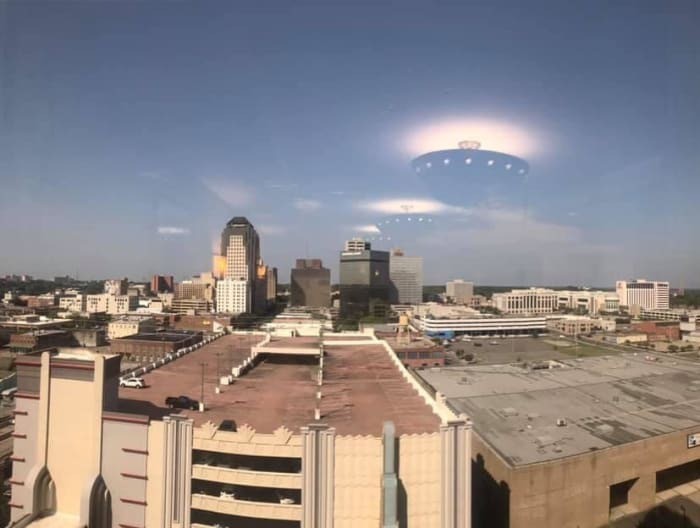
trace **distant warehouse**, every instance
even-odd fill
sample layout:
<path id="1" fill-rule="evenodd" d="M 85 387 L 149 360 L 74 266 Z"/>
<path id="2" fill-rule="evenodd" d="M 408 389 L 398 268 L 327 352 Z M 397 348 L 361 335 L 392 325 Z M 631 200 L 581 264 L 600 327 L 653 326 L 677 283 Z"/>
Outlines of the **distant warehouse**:
<path id="1" fill-rule="evenodd" d="M 179 349 L 187 347 L 202 341 L 202 333 L 198 332 L 180 331 L 176 332 L 141 333 L 113 340 L 111 344 L 111 350 L 112 354 L 128 355 L 145 358 L 150 357 L 162 357 Z"/>

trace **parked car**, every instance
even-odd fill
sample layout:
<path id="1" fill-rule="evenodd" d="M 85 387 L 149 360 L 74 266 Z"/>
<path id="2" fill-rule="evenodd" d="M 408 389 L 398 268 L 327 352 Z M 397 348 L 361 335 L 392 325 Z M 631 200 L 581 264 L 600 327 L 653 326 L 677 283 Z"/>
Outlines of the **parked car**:
<path id="1" fill-rule="evenodd" d="M 188 409 L 195 410 L 199 409 L 199 402 L 186 396 L 170 396 L 165 398 L 165 405 L 170 408 Z"/>
<path id="2" fill-rule="evenodd" d="M 2 391 L 1 395 L 3 400 L 13 400 L 18 389 L 14 387 Z"/>
<path id="3" fill-rule="evenodd" d="M 237 432 L 237 425 L 235 421 L 233 420 L 223 420 L 220 425 L 219 424 L 218 430 L 223 431 Z"/>
<path id="4" fill-rule="evenodd" d="M 145 387 L 145 380 L 141 377 L 132 377 L 128 378 L 120 379 L 119 387 L 136 388 L 140 389 Z"/>

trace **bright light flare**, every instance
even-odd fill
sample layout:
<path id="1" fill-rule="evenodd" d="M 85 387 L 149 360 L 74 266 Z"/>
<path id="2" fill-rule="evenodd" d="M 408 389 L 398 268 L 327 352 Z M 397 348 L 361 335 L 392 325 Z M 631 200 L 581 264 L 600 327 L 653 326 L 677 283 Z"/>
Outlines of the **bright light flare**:
<path id="1" fill-rule="evenodd" d="M 434 200 L 405 198 L 407 199 L 391 199 L 368 202 L 358 204 L 359 208 L 377 213 L 390 214 L 433 214 L 449 212 L 451 208 L 449 205 Z"/>
<path id="2" fill-rule="evenodd" d="M 418 156 L 433 151 L 459 148 L 458 144 L 462 141 L 479 141 L 482 150 L 492 150 L 525 158 L 535 155 L 541 151 L 541 142 L 535 132 L 505 122 L 488 119 L 450 119 L 429 123 L 418 127 L 412 130 L 401 139 L 400 148 L 413 158 Z"/>

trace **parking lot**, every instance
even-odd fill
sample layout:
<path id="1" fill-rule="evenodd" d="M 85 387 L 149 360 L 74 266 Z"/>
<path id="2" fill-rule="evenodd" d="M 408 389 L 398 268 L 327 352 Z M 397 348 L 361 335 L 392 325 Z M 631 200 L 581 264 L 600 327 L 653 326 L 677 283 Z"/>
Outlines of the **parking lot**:
<path id="1" fill-rule="evenodd" d="M 567 338 L 561 338 L 557 335 L 552 336 L 509 338 L 472 339 L 468 341 L 457 340 L 447 348 L 449 363 L 455 365 L 476 363 L 481 364 L 495 364 L 538 361 L 550 359 L 569 359 L 573 357 L 582 357 L 613 354 L 618 352 L 603 345 L 594 345 L 577 342 Z M 470 355 L 474 358 L 469 361 Z"/>

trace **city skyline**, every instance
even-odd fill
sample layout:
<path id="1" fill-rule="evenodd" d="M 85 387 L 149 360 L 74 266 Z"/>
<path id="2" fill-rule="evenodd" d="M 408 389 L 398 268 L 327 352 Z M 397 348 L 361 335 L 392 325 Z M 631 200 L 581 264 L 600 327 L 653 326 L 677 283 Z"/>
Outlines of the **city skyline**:
<path id="1" fill-rule="evenodd" d="M 188 4 L 73 4 L 33 6 L 7 2 L 0 7 L 3 128 L 0 137 L 9 155 L 0 157 L 0 200 L 2 273 L 23 273 L 44 277 L 69 274 L 86 278 L 174 276 L 180 279 L 209 269 L 223 221 L 238 215 L 251 219 L 265 243 L 265 260 L 285 278 L 297 258 L 318 257 L 332 270 L 332 282 L 338 282 L 338 257 L 344 241 L 355 235 L 370 235 L 377 220 L 407 203 L 419 203 L 437 222 L 402 250 L 424 258 L 425 284 L 439 284 L 460 276 L 477 284 L 614 286 L 616 279 L 640 277 L 670 281 L 672 287 L 700 287 L 696 238 L 699 155 L 693 143 L 700 129 L 698 41 L 694 34 L 700 15 L 693 2 L 678 2 L 661 11 L 655 2 L 636 2 L 633 7 L 592 2 L 575 8 L 539 1 L 528 7 L 506 2 L 498 12 L 484 5 L 444 6 L 436 19 L 434 7 L 411 6 L 398 11 L 389 6 L 307 5 L 270 15 L 269 9 L 242 4 L 211 3 L 206 12 Z M 476 203 L 469 195 L 454 197 L 459 207 L 436 200 L 429 187 L 411 169 L 412 158 L 434 149 L 453 149 L 461 140 L 480 140 L 482 147 L 523 157 L 531 167 L 523 191 Z M 395 242 L 375 241 L 372 248 L 390 251 Z"/>

